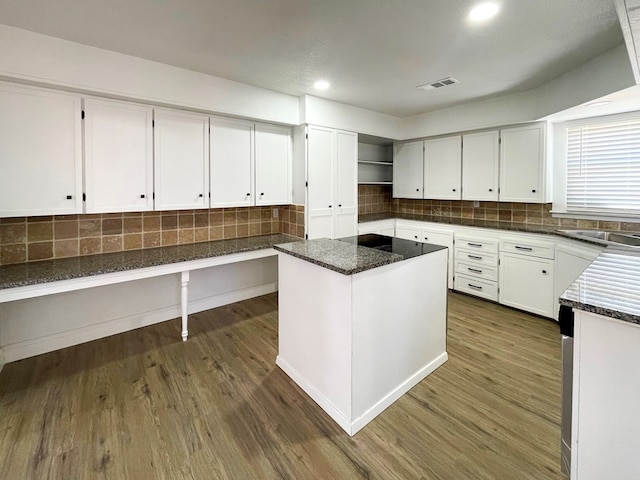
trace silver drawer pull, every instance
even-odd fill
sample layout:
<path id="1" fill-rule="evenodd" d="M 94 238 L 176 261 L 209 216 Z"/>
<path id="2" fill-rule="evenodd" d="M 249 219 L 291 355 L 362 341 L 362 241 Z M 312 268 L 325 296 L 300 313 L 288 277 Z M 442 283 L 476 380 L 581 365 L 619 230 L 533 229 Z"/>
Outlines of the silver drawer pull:
<path id="1" fill-rule="evenodd" d="M 515 249 L 526 251 L 532 251 L 533 249 L 534 248 L 528 247 L 524 247 L 516 245 L 515 244 Z"/>
<path id="2" fill-rule="evenodd" d="M 484 257 L 472 255 L 468 254 L 468 258 L 478 260 L 482 260 L 483 258 Z"/>
<path id="3" fill-rule="evenodd" d="M 467 242 L 468 246 L 477 247 L 481 247 L 484 245 L 477 243 L 475 243 Z"/>
<path id="4" fill-rule="evenodd" d="M 473 269 L 475 268 L 468 267 L 468 270 L 472 272 L 479 273 L 483 273 L 483 271 L 478 269 Z"/>
<path id="5" fill-rule="evenodd" d="M 480 286 L 478 286 L 468 283 L 468 286 L 471 288 L 478 290 L 482 290 L 482 287 Z"/>

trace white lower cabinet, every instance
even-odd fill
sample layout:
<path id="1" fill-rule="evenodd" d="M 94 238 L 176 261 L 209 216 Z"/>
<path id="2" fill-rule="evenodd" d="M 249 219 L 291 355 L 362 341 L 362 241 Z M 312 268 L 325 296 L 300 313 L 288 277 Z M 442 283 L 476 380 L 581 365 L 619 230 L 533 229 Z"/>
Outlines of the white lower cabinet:
<path id="1" fill-rule="evenodd" d="M 389 220 L 383 220 L 371 222 L 362 223 L 358 225 L 358 235 L 367 234 L 376 234 L 394 237 L 395 235 L 395 222 L 394 218 Z"/>
<path id="2" fill-rule="evenodd" d="M 397 222 L 396 227 L 395 236 L 399 238 L 418 241 L 431 244 L 444 246 L 448 248 L 448 288 L 454 289 L 454 260 L 453 256 L 454 236 L 454 231 L 446 228 L 417 222 L 413 223 Z"/>
<path id="3" fill-rule="evenodd" d="M 455 248 L 455 278 L 454 289 L 493 301 L 498 301 L 498 241 L 491 238 L 479 236 L 475 234 L 456 235 Z"/>
<path id="4" fill-rule="evenodd" d="M 555 318 L 557 301 L 554 297 L 554 243 L 534 243 L 528 240 L 520 242 L 516 239 L 501 242 L 499 283 L 500 283 L 499 303 L 547 317 Z"/>

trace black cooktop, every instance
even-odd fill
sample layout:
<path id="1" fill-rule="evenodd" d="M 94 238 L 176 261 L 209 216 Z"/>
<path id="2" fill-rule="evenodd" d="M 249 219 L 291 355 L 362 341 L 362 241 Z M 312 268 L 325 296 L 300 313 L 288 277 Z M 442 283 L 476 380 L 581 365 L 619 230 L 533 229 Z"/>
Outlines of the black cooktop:
<path id="1" fill-rule="evenodd" d="M 447 247 L 398 238 L 375 234 L 365 234 L 361 235 L 336 239 L 338 240 L 360 246 L 388 252 L 401 255 L 406 259 L 423 255 L 447 248 Z"/>

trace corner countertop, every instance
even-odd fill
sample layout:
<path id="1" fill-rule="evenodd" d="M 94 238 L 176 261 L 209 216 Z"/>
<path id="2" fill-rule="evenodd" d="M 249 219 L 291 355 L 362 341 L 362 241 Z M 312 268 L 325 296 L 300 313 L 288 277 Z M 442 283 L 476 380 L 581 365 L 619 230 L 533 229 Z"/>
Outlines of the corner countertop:
<path id="1" fill-rule="evenodd" d="M 623 249 L 616 249 L 608 246 L 581 275 L 560 297 L 560 304 L 581 310 L 590 312 L 640 325 L 640 254 L 639 250 Z"/>
<path id="2" fill-rule="evenodd" d="M 276 243 L 293 242 L 301 239 L 283 234 L 260 236 L 214 241 L 119 252 L 10 265 L 0 266 L 0 289 L 6 289 L 111 273 L 182 262 L 272 248 Z"/>
<path id="3" fill-rule="evenodd" d="M 328 269 L 346 275 L 351 275 L 415 257 L 446 249 L 446 247 L 373 234 L 368 234 L 334 240 L 326 239 L 318 239 L 275 245 L 274 249 Z"/>
<path id="4" fill-rule="evenodd" d="M 529 233 L 548 234 L 552 235 L 557 233 L 558 226 L 546 225 L 536 225 L 517 222 L 511 222 L 491 220 L 484 220 L 460 218 L 453 218 L 428 215 L 424 215 L 401 213 L 387 213 L 365 214 L 358 216 L 358 223 L 372 222 L 381 220 L 394 219 L 411 220 L 452 225 L 514 231 Z"/>

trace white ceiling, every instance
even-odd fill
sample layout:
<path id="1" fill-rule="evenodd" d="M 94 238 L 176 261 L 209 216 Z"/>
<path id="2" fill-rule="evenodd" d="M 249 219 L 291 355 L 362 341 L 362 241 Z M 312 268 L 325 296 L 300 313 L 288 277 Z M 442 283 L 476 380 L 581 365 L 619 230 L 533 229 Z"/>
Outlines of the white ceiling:
<path id="1" fill-rule="evenodd" d="M 128 54 L 294 95 L 311 94 L 401 117 L 413 115 L 470 101 L 534 88 L 624 42 L 612 0 L 499 0 L 501 11 L 495 19 L 482 25 L 471 25 L 465 17 L 476 1 L 462 0 L 64 0 L 0 0 L 0 23 L 114 51 Z M 416 86 L 451 75 L 459 80 L 460 84 L 429 92 L 418 90 Z M 315 91 L 311 85 L 319 78 L 330 80 L 332 88 L 324 92 Z"/>

